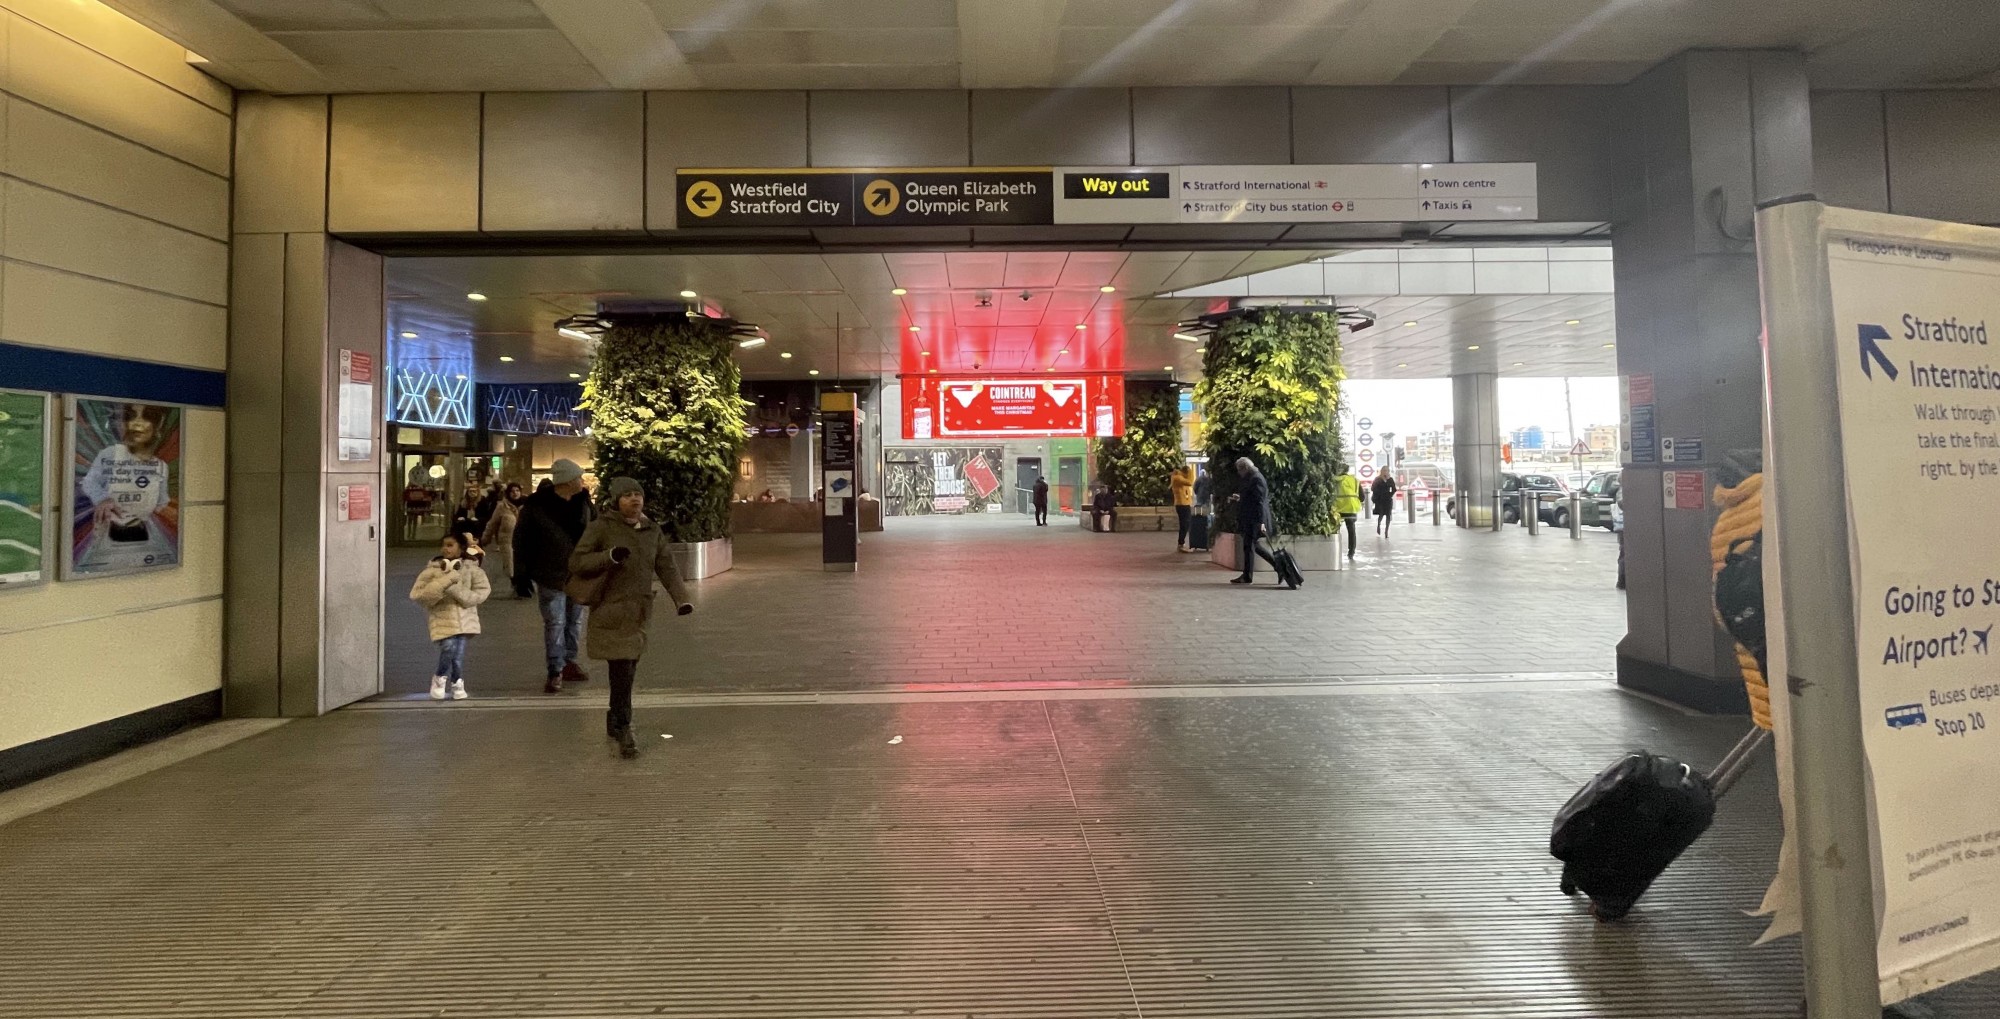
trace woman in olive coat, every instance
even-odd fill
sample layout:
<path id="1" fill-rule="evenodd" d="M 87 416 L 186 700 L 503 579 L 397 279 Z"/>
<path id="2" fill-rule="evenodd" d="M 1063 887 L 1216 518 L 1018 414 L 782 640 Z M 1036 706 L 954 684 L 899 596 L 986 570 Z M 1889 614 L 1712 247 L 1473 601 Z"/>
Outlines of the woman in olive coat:
<path id="1" fill-rule="evenodd" d="M 663 584 L 681 616 L 694 611 L 661 527 L 644 514 L 644 492 L 638 482 L 625 476 L 612 479 L 605 489 L 605 510 L 587 527 L 570 557 L 570 575 L 588 579 L 608 574 L 602 598 L 589 609 L 585 651 L 590 658 L 609 661 L 611 678 L 610 707 L 607 717 L 607 736 L 617 741 L 622 756 L 637 757 L 637 745 L 631 731 L 632 697 L 638 661 L 646 647 L 656 579 Z"/>

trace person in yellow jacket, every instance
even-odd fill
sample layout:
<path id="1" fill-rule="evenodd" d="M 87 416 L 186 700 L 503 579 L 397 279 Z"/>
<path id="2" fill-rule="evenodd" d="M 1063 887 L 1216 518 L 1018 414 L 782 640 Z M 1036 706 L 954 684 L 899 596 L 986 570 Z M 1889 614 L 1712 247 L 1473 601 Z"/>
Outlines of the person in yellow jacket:
<path id="1" fill-rule="evenodd" d="M 1178 520 L 1178 548 L 1180 552 L 1187 553 L 1192 551 L 1189 541 L 1192 518 L 1194 488 L 1196 480 L 1196 470 L 1192 465 L 1184 464 L 1170 473 L 1170 484 L 1172 499 Z"/>
<path id="2" fill-rule="evenodd" d="M 1347 558 L 1354 559 L 1356 544 L 1356 520 L 1362 509 L 1361 490 L 1359 481 L 1346 464 L 1341 464 L 1335 483 L 1334 513 L 1336 518 L 1336 527 L 1344 521 L 1347 537 Z"/>

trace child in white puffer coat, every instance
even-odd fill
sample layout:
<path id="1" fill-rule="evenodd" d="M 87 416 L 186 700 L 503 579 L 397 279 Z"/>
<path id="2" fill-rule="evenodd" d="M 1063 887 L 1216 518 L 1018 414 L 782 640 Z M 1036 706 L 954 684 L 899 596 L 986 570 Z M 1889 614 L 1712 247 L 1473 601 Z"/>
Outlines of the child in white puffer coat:
<path id="1" fill-rule="evenodd" d="M 458 534 L 447 534 L 441 541 L 441 555 L 430 561 L 411 588 L 410 599 L 427 609 L 430 638 L 439 646 L 438 664 L 430 686 L 430 699 L 467 699 L 463 676 L 464 657 L 468 638 L 481 632 L 477 607 L 490 596 L 490 581 L 481 568 L 476 547 L 467 549 Z"/>

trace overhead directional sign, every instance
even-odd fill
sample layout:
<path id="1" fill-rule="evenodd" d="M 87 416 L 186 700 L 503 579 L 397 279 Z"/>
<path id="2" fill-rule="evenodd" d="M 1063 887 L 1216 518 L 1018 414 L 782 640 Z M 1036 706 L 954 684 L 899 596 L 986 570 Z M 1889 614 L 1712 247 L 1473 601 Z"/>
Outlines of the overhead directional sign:
<path id="1" fill-rule="evenodd" d="M 1532 220 L 1537 218 L 1537 165 L 1532 163 L 911 168 L 905 169 L 852 168 L 679 169 L 676 178 L 679 229 L 762 227 L 1203 223 L 1438 222 L 1473 220 Z"/>

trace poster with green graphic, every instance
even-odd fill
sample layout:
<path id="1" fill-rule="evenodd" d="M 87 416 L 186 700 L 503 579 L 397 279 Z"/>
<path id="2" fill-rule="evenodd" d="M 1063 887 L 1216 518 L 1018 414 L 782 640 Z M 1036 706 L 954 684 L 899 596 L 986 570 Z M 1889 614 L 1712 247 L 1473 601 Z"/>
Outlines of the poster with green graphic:
<path id="1" fill-rule="evenodd" d="M 50 564 L 47 519 L 49 495 L 50 406 L 47 394 L 0 390 L 0 589 L 38 584 L 47 578 Z"/>

